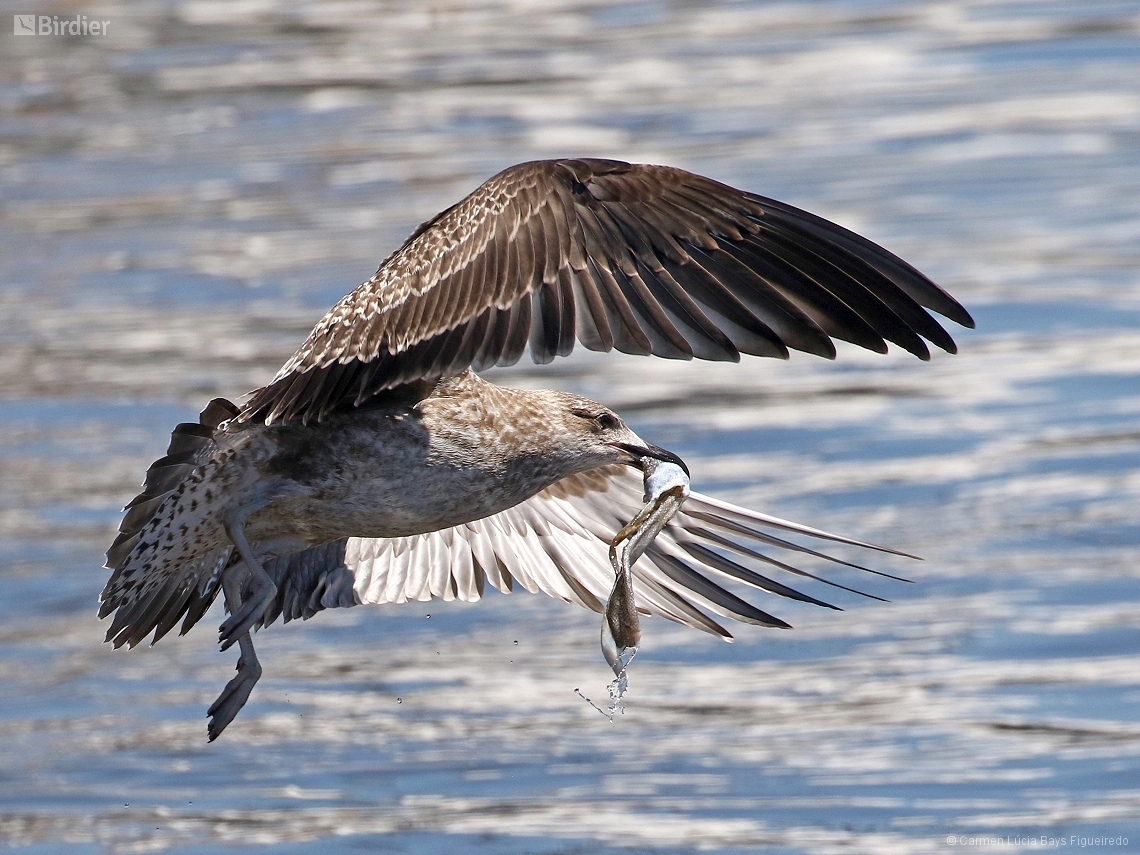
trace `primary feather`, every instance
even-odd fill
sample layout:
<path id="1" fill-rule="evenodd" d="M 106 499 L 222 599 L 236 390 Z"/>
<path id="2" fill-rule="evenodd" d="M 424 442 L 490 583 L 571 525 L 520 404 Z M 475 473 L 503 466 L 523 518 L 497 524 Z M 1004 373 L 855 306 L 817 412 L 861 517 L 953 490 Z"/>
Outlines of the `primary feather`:
<path id="1" fill-rule="evenodd" d="M 250 632 L 277 619 L 306 618 L 325 608 L 436 598 L 478 600 L 489 585 L 507 593 L 521 586 L 600 612 L 614 583 L 609 544 L 642 505 L 641 479 L 624 468 L 653 458 L 681 462 L 664 450 L 648 445 L 603 406 L 568 393 L 500 388 L 481 380 L 471 369 L 514 363 L 527 349 L 538 363 L 571 353 L 574 346 L 683 359 L 738 360 L 741 353 L 787 358 L 789 348 L 833 358 L 835 338 L 883 353 L 889 341 L 926 360 L 928 342 L 954 353 L 954 342 L 926 309 L 972 327 L 968 312 L 915 268 L 866 239 L 805 211 L 674 168 L 575 158 L 527 163 L 506 170 L 418 229 L 369 279 L 330 310 L 273 379 L 240 408 L 218 398 L 202 412 L 199 423 L 175 427 L 167 455 L 153 464 L 106 557 L 112 573 L 102 594 L 101 617 L 114 615 L 106 638 L 118 647 L 195 625 L 222 590 L 230 615 L 221 626 L 222 645 L 240 644 L 238 673 L 211 708 L 210 739 L 215 738 L 240 710 L 261 673 Z M 789 535 L 874 547 L 693 494 L 631 568 L 639 609 L 730 639 L 719 618 L 781 628 L 789 625 L 734 593 L 742 587 L 835 609 L 771 575 L 772 569 L 861 593 L 773 557 L 777 549 L 857 567 L 788 539 Z"/>
<path id="2" fill-rule="evenodd" d="M 243 421 L 311 420 L 403 384 L 516 361 L 528 346 L 536 363 L 570 353 L 576 339 L 588 348 L 685 359 L 738 360 L 740 353 L 786 358 L 789 347 L 833 358 L 832 337 L 885 353 L 887 340 L 922 358 L 930 358 L 924 338 L 953 353 L 954 341 L 923 308 L 931 308 L 968 327 L 974 324 L 967 311 L 924 275 L 879 246 L 843 228 L 799 209 L 676 168 L 591 159 L 526 162 L 502 171 L 458 203 L 419 227 L 373 276 L 332 308 L 268 385 L 254 393 L 241 414 Z"/>

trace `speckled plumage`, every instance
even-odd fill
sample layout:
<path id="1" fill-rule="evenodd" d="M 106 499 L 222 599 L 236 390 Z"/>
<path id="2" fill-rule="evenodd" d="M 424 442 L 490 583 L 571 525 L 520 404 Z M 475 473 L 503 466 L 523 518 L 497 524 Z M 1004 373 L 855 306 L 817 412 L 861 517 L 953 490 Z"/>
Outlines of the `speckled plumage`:
<path id="1" fill-rule="evenodd" d="M 523 163 L 494 176 L 466 198 L 419 227 L 366 282 L 336 304 L 267 386 L 255 392 L 241 414 L 242 420 L 309 421 L 399 385 L 517 361 L 528 347 L 537 363 L 570 353 L 576 340 L 589 349 L 689 359 L 738 360 L 741 353 L 787 358 L 788 347 L 833 358 L 832 336 L 884 353 L 889 340 L 925 360 L 930 355 L 923 338 L 953 353 L 954 342 L 923 306 L 971 327 L 971 316 L 936 284 L 888 251 L 845 229 L 793 207 L 674 168 L 591 158 Z"/>
<path id="2" fill-rule="evenodd" d="M 196 424 L 176 427 L 168 455 L 151 466 L 143 492 L 129 505 L 106 565 L 113 571 L 102 596 L 101 616 L 114 615 L 106 638 L 117 646 L 163 636 L 181 618 L 186 632 L 223 590 L 230 615 L 221 626 L 222 645 L 240 644 L 238 673 L 209 711 L 211 740 L 237 715 L 261 673 L 250 632 L 275 620 L 308 617 L 324 608 L 432 597 L 479 599 L 487 582 L 507 592 L 517 585 L 600 611 L 614 577 L 607 556 L 609 542 L 640 507 L 640 483 L 627 469 L 648 458 L 681 461 L 642 440 L 602 405 L 563 392 L 508 390 L 485 382 L 468 369 L 515 362 L 528 347 L 538 363 L 570 352 L 576 340 L 589 348 L 685 358 L 738 360 L 740 353 L 786 357 L 788 347 L 834 357 L 833 336 L 882 352 L 889 340 L 926 359 L 924 338 L 953 353 L 954 343 L 923 306 L 971 326 L 969 313 L 922 274 L 871 242 L 805 212 L 677 169 L 594 160 L 532 162 L 508 169 L 420 228 L 363 285 L 337 303 L 267 386 L 254 392 L 243 409 L 216 399 Z M 767 626 L 787 626 L 713 580 L 729 578 L 779 595 L 825 605 L 765 576 L 736 559 L 810 576 L 757 550 L 748 542 L 819 555 L 770 531 L 858 543 L 693 494 L 632 569 L 641 609 L 726 637 L 730 634 L 708 613 Z"/>
<path id="3" fill-rule="evenodd" d="M 218 564 L 224 565 L 232 550 L 223 521 L 239 517 L 258 560 L 292 554 L 344 537 L 399 537 L 443 529 L 495 514 L 523 501 L 565 476 L 623 460 L 629 456 L 602 443 L 583 443 L 572 410 L 599 411 L 595 403 L 563 392 L 510 390 L 487 383 L 471 372 L 436 382 L 419 401 L 374 406 L 336 415 L 315 426 L 229 423 L 197 450 L 197 463 L 162 500 L 144 524 L 125 530 L 119 539 L 131 542 L 129 551 L 113 559 L 115 572 L 104 590 L 102 614 L 119 609 L 107 636 L 117 644 L 136 644 L 175 610 L 173 603 L 159 610 L 150 607 L 176 577 L 179 588 L 206 596 L 217 592 Z M 623 425 L 610 440 L 636 443 L 640 440 Z"/>

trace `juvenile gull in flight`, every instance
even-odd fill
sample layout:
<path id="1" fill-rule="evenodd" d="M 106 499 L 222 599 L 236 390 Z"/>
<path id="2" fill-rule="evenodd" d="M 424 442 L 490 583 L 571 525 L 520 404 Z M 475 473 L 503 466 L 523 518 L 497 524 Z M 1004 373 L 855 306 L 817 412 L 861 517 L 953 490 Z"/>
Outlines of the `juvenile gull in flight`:
<path id="1" fill-rule="evenodd" d="M 888 341 L 928 360 L 927 341 L 953 354 L 954 341 L 925 308 L 972 328 L 971 317 L 959 303 L 903 260 L 846 229 L 796 208 L 674 168 L 577 158 L 527 163 L 507 169 L 419 228 L 369 279 L 330 310 L 283 368 L 241 408 L 219 398 L 204 409 L 199 423 L 176 426 L 167 455 L 150 466 L 142 494 L 129 504 L 106 563 L 113 572 L 102 594 L 101 617 L 115 613 L 106 638 L 118 647 L 165 635 L 181 618 L 183 634 L 199 620 L 221 589 L 229 615 L 220 628 L 222 649 L 239 644 L 238 672 L 210 709 L 209 738 L 215 739 L 242 707 L 261 672 L 250 637 L 253 630 L 334 607 L 428 599 L 478 600 L 487 583 L 504 592 L 521 585 L 600 612 L 624 609 L 633 631 L 638 610 L 731 638 L 711 614 L 764 626 L 788 626 L 723 587 L 726 578 L 800 601 L 829 605 L 756 572 L 759 563 L 810 576 L 757 550 L 756 545 L 819 554 L 783 539 L 786 532 L 868 546 L 693 493 L 651 496 L 642 511 L 642 480 L 660 463 L 685 469 L 678 457 L 639 438 L 617 415 L 598 403 L 559 391 L 524 391 L 492 386 L 473 371 L 516 362 L 527 348 L 539 364 L 570 353 L 576 341 L 592 350 L 738 362 L 741 353 L 786 358 L 790 348 L 833 358 L 835 338 L 885 353 Z M 635 610 L 608 555 L 624 537 L 623 556 L 633 562 L 626 587 L 636 588 Z M 643 528 L 614 538 L 636 515 Z"/>

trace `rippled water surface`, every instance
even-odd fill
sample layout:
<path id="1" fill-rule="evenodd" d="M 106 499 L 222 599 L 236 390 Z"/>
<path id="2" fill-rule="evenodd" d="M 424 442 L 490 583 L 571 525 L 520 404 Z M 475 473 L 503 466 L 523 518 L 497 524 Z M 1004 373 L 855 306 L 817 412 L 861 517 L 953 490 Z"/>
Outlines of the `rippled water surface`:
<path id="1" fill-rule="evenodd" d="M 121 5 L 20 3 L 6 10 L 110 20 L 107 37 L 30 37 L 0 36 L 0 839 L 25 852 L 209 852 L 277 844 L 280 852 L 929 852 L 1057 848 L 1112 852 L 1140 849 L 1140 12 L 1134 2 L 691 2 L 341 3 L 174 1 Z M 205 743 L 205 710 L 232 672 L 235 657 L 213 648 L 220 605 L 190 635 L 127 652 L 104 645 L 95 606 L 118 513 L 178 423 L 215 395 L 237 396 L 266 380 L 329 304 L 365 278 L 410 229 L 512 162 L 570 153 L 676 164 L 807 208 L 862 231 L 912 261 L 969 305 L 979 330 L 955 332 L 962 352 L 931 361 L 842 350 L 834 364 L 808 356 L 717 366 L 591 355 L 495 372 L 499 382 L 554 385 L 591 395 L 625 414 L 640 434 L 683 455 L 701 491 L 925 556 L 923 564 L 876 559 L 916 584 L 861 579 L 889 605 L 844 596 L 842 613 L 764 597 L 762 605 L 796 625 L 791 633 L 742 626 L 732 646 L 659 620 L 646 620 L 626 714 L 610 725 L 573 692 L 605 697 L 597 616 L 531 595 L 329 612 L 258 636 L 266 674 L 247 707 L 218 743 Z"/>

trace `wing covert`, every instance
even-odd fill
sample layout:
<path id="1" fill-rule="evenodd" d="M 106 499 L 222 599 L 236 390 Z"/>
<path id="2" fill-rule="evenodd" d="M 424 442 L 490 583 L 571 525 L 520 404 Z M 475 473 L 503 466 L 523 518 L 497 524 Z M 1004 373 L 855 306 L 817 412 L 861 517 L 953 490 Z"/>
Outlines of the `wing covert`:
<path id="1" fill-rule="evenodd" d="M 268 385 L 253 393 L 240 418 L 267 422 L 318 419 L 335 409 L 357 405 L 400 385 L 516 361 L 527 348 L 539 364 L 571 352 L 576 341 L 590 349 L 685 359 L 738 360 L 741 353 L 787 358 L 789 348 L 833 358 L 833 337 L 882 352 L 890 341 L 923 359 L 930 358 L 925 340 L 953 353 L 954 341 L 926 311 L 928 307 L 967 327 L 974 324 L 965 309 L 917 270 L 875 244 L 835 224 L 788 205 L 675 168 L 579 158 L 525 163 L 499 173 L 457 204 L 420 226 L 371 278 L 335 305 Z"/>

